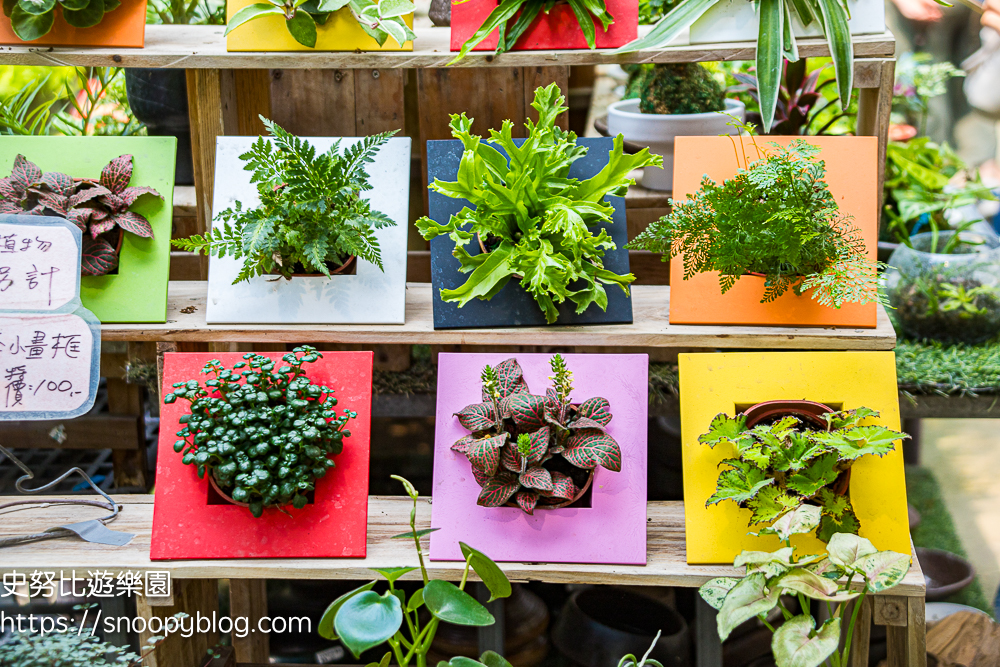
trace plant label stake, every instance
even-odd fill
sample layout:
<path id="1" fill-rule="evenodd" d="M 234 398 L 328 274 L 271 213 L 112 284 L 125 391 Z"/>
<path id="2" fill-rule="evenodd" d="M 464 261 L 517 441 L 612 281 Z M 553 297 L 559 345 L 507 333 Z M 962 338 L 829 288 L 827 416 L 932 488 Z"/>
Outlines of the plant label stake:
<path id="1" fill-rule="evenodd" d="M 79 296 L 82 235 L 78 227 L 64 219 L 32 216 L 2 215 L 0 219 L 0 420 L 44 420 L 73 418 L 89 411 L 94 405 L 99 379 L 100 323 L 90 311 L 82 307 Z M 34 478 L 33 472 L 2 445 L 0 450 L 25 473 L 15 484 L 19 492 L 27 494 L 48 490 L 72 474 L 79 473 L 107 502 L 97 502 L 90 500 L 16 501 L 0 505 L 0 510 L 10 506 L 55 503 L 103 507 L 112 513 L 102 518 L 55 527 L 41 533 L 0 540 L 0 546 L 76 534 L 87 541 L 121 546 L 131 540 L 131 534 L 108 530 L 104 524 L 114 519 L 121 509 L 79 468 L 73 468 L 54 481 L 36 489 L 24 489 L 23 483 Z"/>

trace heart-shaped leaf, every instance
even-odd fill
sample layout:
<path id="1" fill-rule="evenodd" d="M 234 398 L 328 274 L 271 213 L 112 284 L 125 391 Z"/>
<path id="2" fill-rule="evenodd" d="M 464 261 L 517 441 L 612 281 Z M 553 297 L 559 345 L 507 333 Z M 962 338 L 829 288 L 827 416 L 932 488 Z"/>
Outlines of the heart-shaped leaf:
<path id="1" fill-rule="evenodd" d="M 322 637 L 331 640 L 337 640 L 338 638 L 334 629 L 334 619 L 340 609 L 347 600 L 356 595 L 362 592 L 371 590 L 377 581 L 371 581 L 340 596 L 331 603 L 324 612 L 320 620 L 318 628 L 318 634 Z"/>
<path id="2" fill-rule="evenodd" d="M 417 569 L 416 567 L 394 567 L 390 568 L 373 568 L 373 571 L 377 572 L 382 575 L 385 579 L 391 583 L 393 583 L 401 577 L 406 574 Z"/>
<path id="3" fill-rule="evenodd" d="M 513 420 L 518 427 L 524 430 L 534 430 L 545 426 L 545 401 L 544 397 L 523 392 L 519 392 L 510 396 L 509 404 Z"/>
<path id="4" fill-rule="evenodd" d="M 357 657 L 364 651 L 379 645 L 389 639 L 399 630 L 403 620 L 403 613 L 400 601 L 397 597 L 388 593 L 381 595 L 369 590 L 355 594 L 343 603 L 334 619 L 334 628 L 342 643 Z"/>
<path id="5" fill-rule="evenodd" d="M 831 538 L 827 546 L 828 556 L 831 562 L 843 568 L 851 568 L 857 560 L 878 552 L 870 540 L 850 533 L 836 533 Z"/>
<path id="6" fill-rule="evenodd" d="M 162 199 L 164 198 L 153 188 L 144 186 L 138 186 L 134 187 L 128 187 L 119 195 L 126 206 L 131 206 L 141 195 L 150 194 Z"/>
<path id="7" fill-rule="evenodd" d="M 572 479 L 566 474 L 556 471 L 551 472 L 553 486 L 552 490 L 545 495 L 551 497 L 562 498 L 568 500 L 572 499 L 578 494 L 578 489 Z"/>
<path id="8" fill-rule="evenodd" d="M 27 12 L 18 3 L 11 12 L 11 26 L 18 38 L 24 41 L 32 41 L 40 38 L 50 31 L 54 23 L 54 12 L 50 12 L 40 15 L 34 15 Z"/>
<path id="9" fill-rule="evenodd" d="M 485 626 L 492 625 L 496 620 L 488 610 L 474 598 L 451 582 L 440 580 L 431 580 L 423 589 L 424 604 L 431 614 L 442 621 L 459 625 L 474 626 Z"/>
<path id="10" fill-rule="evenodd" d="M 95 198 L 113 194 L 108 189 L 102 186 L 90 183 L 86 183 L 78 186 L 76 192 L 70 196 L 69 203 L 70 208 L 74 208 L 83 203 Z"/>
<path id="11" fill-rule="evenodd" d="M 33 15 L 41 15 L 53 10 L 56 4 L 55 0 L 18 0 L 18 5 L 26 12 Z"/>
<path id="12" fill-rule="evenodd" d="M 120 194 L 126 189 L 131 178 L 133 169 L 132 162 L 132 155 L 128 154 L 124 154 L 112 160 L 103 168 L 99 183 L 114 194 Z"/>
<path id="13" fill-rule="evenodd" d="M 88 236 L 83 236 L 81 274 L 96 276 L 108 274 L 118 266 L 118 256 L 113 247 L 104 238 L 93 239 Z"/>
<path id="14" fill-rule="evenodd" d="M 136 213 L 128 211 L 115 215 L 112 219 L 114 224 L 118 224 L 123 229 L 143 238 L 153 238 L 153 230 L 148 220 L 144 217 Z"/>
<path id="15" fill-rule="evenodd" d="M 806 569 L 800 568 L 795 568 L 780 577 L 772 586 L 777 587 L 785 591 L 791 591 L 795 593 L 801 593 L 812 599 L 823 600 L 831 600 L 838 590 L 838 585 L 833 581 Z"/>
<path id="16" fill-rule="evenodd" d="M 40 182 L 54 193 L 67 197 L 72 193 L 73 187 L 73 178 L 65 174 L 57 172 L 47 172 L 42 177 Z"/>
<path id="17" fill-rule="evenodd" d="M 515 499 L 519 507 L 528 515 L 533 515 L 534 510 L 537 505 L 539 498 L 539 492 L 533 491 L 522 490 L 517 492 Z"/>
<path id="18" fill-rule="evenodd" d="M 491 476 L 496 474 L 500 461 L 501 449 L 506 442 L 507 434 L 503 434 L 494 437 L 478 439 L 469 444 L 466 455 L 473 467 L 477 468 L 487 475 Z"/>
<path id="19" fill-rule="evenodd" d="M 455 442 L 451 447 L 452 450 L 465 454 L 467 453 L 470 445 L 477 439 L 473 433 L 468 435 L 464 436 Z"/>
<path id="20" fill-rule="evenodd" d="M 63 9 L 62 13 L 64 18 L 69 25 L 79 28 L 86 28 L 98 25 L 101 21 L 106 13 L 105 0 L 89 0 L 86 6 L 78 10 Z M 131 174 L 131 165 L 129 168 Z"/>
<path id="21" fill-rule="evenodd" d="M 717 611 L 721 609 L 728 593 L 739 583 L 740 579 L 732 577 L 719 577 L 711 580 L 702 585 L 699 589 L 699 593 L 704 600 Z"/>
<path id="22" fill-rule="evenodd" d="M 719 611 L 717 618 L 718 633 L 721 640 L 727 639 L 732 630 L 744 622 L 761 614 L 765 614 L 776 606 L 779 598 L 779 591 L 775 588 L 769 589 L 766 585 L 766 576 L 761 573 L 755 573 L 747 576 L 732 588 Z"/>
<path id="23" fill-rule="evenodd" d="M 790 546 L 773 552 L 753 551 L 743 551 L 735 558 L 733 567 L 746 567 L 746 573 L 763 572 L 769 579 L 788 570 L 791 566 L 790 560 L 794 551 Z"/>
<path id="24" fill-rule="evenodd" d="M 828 620 L 812 637 L 815 621 L 811 615 L 805 614 L 790 618 L 776 631 L 772 639 L 772 649 L 777 663 L 783 667 L 818 667 L 839 647 L 841 620 L 837 618 Z"/>
<path id="25" fill-rule="evenodd" d="M 791 535 L 811 533 L 819 525 L 821 514 L 820 508 L 812 505 L 802 504 L 796 509 L 781 516 L 769 526 L 759 530 L 759 535 L 775 535 L 783 542 L 789 539 Z"/>
<path id="26" fill-rule="evenodd" d="M 890 551 L 882 551 L 862 557 L 851 565 L 852 569 L 864 573 L 869 589 L 873 592 L 878 592 L 886 590 L 898 584 L 904 578 L 910 567 L 910 556 Z"/>
<path id="27" fill-rule="evenodd" d="M 18 154 L 15 159 L 11 174 L 9 178 L 12 185 L 13 190 L 23 195 L 24 191 L 32 184 L 42 178 L 43 172 L 39 167 L 25 158 L 25 156 Z"/>
<path id="28" fill-rule="evenodd" d="M 495 409 L 492 403 L 486 403 L 472 404 L 467 406 L 457 413 L 455 413 L 461 425 L 468 430 L 475 432 L 486 430 L 497 426 L 497 417 Z"/>
<path id="29" fill-rule="evenodd" d="M 573 433 L 566 441 L 566 447 L 562 453 L 563 457 L 575 466 L 584 469 L 594 469 L 598 464 L 613 472 L 621 471 L 622 457 L 619 445 L 610 434 L 594 429 L 585 429 Z"/>
<path id="30" fill-rule="evenodd" d="M 525 487 L 541 491 L 550 492 L 553 488 L 552 473 L 547 469 L 540 466 L 534 466 L 521 473 L 519 477 L 520 484 Z"/>
<path id="31" fill-rule="evenodd" d="M 520 485 L 516 477 L 512 479 L 504 477 L 498 477 L 487 480 L 482 489 L 477 500 L 477 505 L 488 507 L 499 507 L 505 505 L 515 493 L 518 489 Z"/>
<path id="32" fill-rule="evenodd" d="M 577 413 L 580 418 L 586 418 L 598 422 L 604 427 L 611 421 L 612 417 L 610 410 L 610 405 L 606 398 L 598 397 L 594 397 L 586 401 L 579 406 Z"/>
<path id="33" fill-rule="evenodd" d="M 512 591 L 511 585 L 507 577 L 491 558 L 463 542 L 459 542 L 464 557 L 476 573 L 487 587 L 491 595 L 490 600 L 509 597 Z"/>

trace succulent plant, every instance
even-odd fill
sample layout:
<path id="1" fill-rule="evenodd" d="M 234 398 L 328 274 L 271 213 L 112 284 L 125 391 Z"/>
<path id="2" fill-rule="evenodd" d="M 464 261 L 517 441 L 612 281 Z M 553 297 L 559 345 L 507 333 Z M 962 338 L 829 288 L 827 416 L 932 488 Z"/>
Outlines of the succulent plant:
<path id="1" fill-rule="evenodd" d="M 98 180 L 75 178 L 59 172 L 45 172 L 21 155 L 16 156 L 10 177 L 0 178 L 0 213 L 63 217 L 74 223 L 83 233 L 81 274 L 94 276 L 107 274 L 117 269 L 119 258 L 117 245 L 119 238 L 113 233 L 116 227 L 120 229 L 119 234 L 129 232 L 144 238 L 153 238 L 152 226 L 145 217 L 129 209 L 139 197 L 148 194 L 163 198 L 155 189 L 144 186 L 129 187 L 133 171 L 133 156 L 126 154 L 112 160 L 104 167 Z"/>
<path id="2" fill-rule="evenodd" d="M 182 463 L 196 466 L 199 478 L 211 473 L 221 490 L 228 491 L 234 501 L 247 503 L 252 514 L 260 518 L 265 507 L 281 508 L 288 505 L 300 509 L 308 503 L 308 494 L 314 490 L 315 482 L 336 465 L 330 456 L 342 453 L 343 439 L 351 436 L 345 425 L 358 414 L 347 409 L 337 418 L 332 388 L 311 383 L 302 365 L 316 361 L 323 356 L 312 347 L 302 346 L 283 356 L 284 363 L 275 370 L 276 362 L 268 357 L 249 353 L 230 370 L 217 360 L 208 361 L 202 372 L 214 376 L 202 385 L 196 380 L 173 383 L 174 391 L 164 397 L 164 403 L 172 404 L 180 397 L 190 402 L 191 413 L 181 416 L 174 450 L 183 456 Z"/>
<path id="3" fill-rule="evenodd" d="M 572 402 L 572 374 L 558 353 L 551 360 L 553 386 L 547 389 L 544 396 L 531 394 L 516 359 L 508 359 L 494 367 L 486 366 L 482 373 L 483 402 L 467 406 L 456 414 L 461 425 L 473 432 L 453 443 L 452 449 L 465 455 L 470 461 L 474 478 L 482 489 L 476 504 L 487 507 L 500 507 L 512 500 L 527 514 L 532 514 L 536 508 L 562 504 L 575 498 L 593 470 L 599 465 L 613 472 L 621 471 L 622 457 L 619 445 L 605 428 L 612 418 L 609 402 L 604 398 L 591 398 L 577 405 Z"/>
<path id="4" fill-rule="evenodd" d="M 650 66 L 645 66 L 637 73 L 640 103 L 640 112 L 648 114 L 687 114 L 725 111 L 725 90 L 701 63 L 661 63 Z"/>

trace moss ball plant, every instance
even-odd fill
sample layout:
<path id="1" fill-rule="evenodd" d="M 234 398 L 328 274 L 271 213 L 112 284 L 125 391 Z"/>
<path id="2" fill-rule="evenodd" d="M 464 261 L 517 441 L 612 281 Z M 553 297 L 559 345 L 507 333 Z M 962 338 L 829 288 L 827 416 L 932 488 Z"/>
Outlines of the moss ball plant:
<path id="1" fill-rule="evenodd" d="M 638 95 L 640 99 L 640 112 L 648 114 L 692 114 L 725 111 L 725 91 L 706 68 L 698 63 L 664 63 L 655 65 L 641 73 L 638 83 Z"/>
<path id="2" fill-rule="evenodd" d="M 308 494 L 314 490 L 316 481 L 335 465 L 332 458 L 342 452 L 343 440 L 351 434 L 344 426 L 358 414 L 345 408 L 338 418 L 332 388 L 312 383 L 302 367 L 323 357 L 312 347 L 303 346 L 282 357 L 283 365 L 265 356 L 249 353 L 230 370 L 217 360 L 208 361 L 201 373 L 214 376 L 202 384 L 194 379 L 173 384 L 174 391 L 163 398 L 168 404 L 182 398 L 190 402 L 191 413 L 180 417 L 181 425 L 173 450 L 183 456 L 183 464 L 196 466 L 199 478 L 211 473 L 220 489 L 237 502 L 247 503 L 252 514 L 259 518 L 266 507 L 281 508 L 290 505 L 301 510 L 308 502 Z"/>

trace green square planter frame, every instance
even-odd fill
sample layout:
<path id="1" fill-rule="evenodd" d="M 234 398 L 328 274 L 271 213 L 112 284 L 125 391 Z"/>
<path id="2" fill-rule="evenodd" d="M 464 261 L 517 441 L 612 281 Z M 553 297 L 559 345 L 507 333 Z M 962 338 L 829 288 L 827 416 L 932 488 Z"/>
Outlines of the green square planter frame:
<path id="1" fill-rule="evenodd" d="M 165 322 L 166 316 L 172 222 L 176 137 L 86 137 L 32 136 L 28 137 L 3 137 L 0 141 L 0 175 L 9 176 L 16 154 L 22 154 L 46 172 L 59 171 L 75 178 L 99 178 L 103 167 L 111 160 L 123 154 L 133 154 L 133 172 L 130 186 L 142 185 L 152 187 L 163 196 L 163 200 L 146 194 L 129 208 L 150 220 L 154 235 L 150 240 L 126 233 L 121 250 L 118 273 L 114 275 L 82 276 L 80 294 L 83 306 L 92 311 L 102 323 Z"/>

